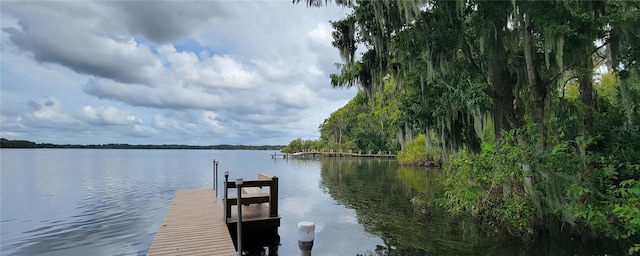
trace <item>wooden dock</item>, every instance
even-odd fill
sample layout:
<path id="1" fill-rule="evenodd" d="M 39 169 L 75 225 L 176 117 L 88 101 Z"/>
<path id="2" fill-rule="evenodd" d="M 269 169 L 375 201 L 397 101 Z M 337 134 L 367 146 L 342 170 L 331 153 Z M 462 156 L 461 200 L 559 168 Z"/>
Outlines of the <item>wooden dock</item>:
<path id="1" fill-rule="evenodd" d="M 225 221 L 223 219 L 224 210 L 222 206 L 218 204 L 215 191 L 209 190 L 180 190 L 177 194 L 175 199 L 168 212 L 151 245 L 147 255 L 236 255 L 236 250 Z"/>
<path id="2" fill-rule="evenodd" d="M 242 221 L 243 231 L 251 231 L 277 229 L 280 225 L 280 217 L 278 213 L 278 199 L 279 177 L 262 174 L 258 174 L 258 179 L 254 180 L 244 180 L 241 186 Z M 235 229 L 238 220 L 237 207 L 237 195 L 228 195 L 230 190 L 237 190 L 235 182 L 228 181 L 228 177 L 225 175 L 225 190 L 223 198 L 225 209 L 225 218 L 229 229 Z M 268 187 L 268 193 L 262 190 L 263 187 Z"/>
<path id="3" fill-rule="evenodd" d="M 225 173 L 223 205 L 218 204 L 216 190 L 179 190 L 146 255 L 236 255 L 238 218 L 237 209 L 237 195 L 230 194 L 229 190 L 237 189 L 236 184 L 228 181 L 228 174 Z M 265 247 L 269 247 L 269 251 L 277 253 L 279 242 L 278 228 L 280 224 L 280 217 L 278 213 L 278 177 L 259 174 L 257 180 L 246 180 L 241 188 L 242 225 L 242 251 L 260 250 Z M 261 187 L 269 187 L 268 191 L 263 191 Z"/>
<path id="4" fill-rule="evenodd" d="M 291 153 L 275 153 L 271 155 L 271 158 L 281 158 L 285 159 L 294 158 L 308 158 L 331 157 L 351 157 L 374 158 L 385 158 L 394 159 L 398 156 L 390 153 L 384 153 L 380 152 L 376 153 L 348 152 L 336 151 L 330 150 L 332 151 L 310 151 Z"/>

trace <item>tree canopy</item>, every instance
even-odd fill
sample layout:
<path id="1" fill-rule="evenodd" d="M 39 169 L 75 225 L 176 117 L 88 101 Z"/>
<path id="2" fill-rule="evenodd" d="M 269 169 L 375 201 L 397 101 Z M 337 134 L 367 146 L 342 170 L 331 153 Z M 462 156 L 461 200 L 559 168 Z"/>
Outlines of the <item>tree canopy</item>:
<path id="1" fill-rule="evenodd" d="M 594 1 L 562 0 L 555 1 L 413 0 L 338 0 L 334 1 L 306 0 L 306 5 L 315 7 L 333 3 L 349 9 L 350 13 L 341 20 L 333 21 L 333 44 L 339 51 L 344 63 L 338 64 L 338 72 L 329 76 L 334 87 L 356 86 L 362 90 L 347 106 L 333 113 L 321 126 L 321 140 L 340 143 L 351 139 L 360 147 L 375 145 L 380 148 L 403 147 L 420 133 L 425 135 L 425 147 L 440 149 L 445 162 L 452 160 L 444 176 L 448 199 L 445 205 L 455 212 L 466 212 L 522 237 L 529 237 L 540 227 L 549 228 L 555 223 L 568 223 L 577 230 L 587 227 L 594 235 L 625 239 L 636 238 L 640 231 L 640 212 L 632 209 L 639 207 L 640 180 L 640 4 L 635 1 L 598 0 Z M 368 143 L 372 136 L 384 143 Z M 468 188 L 476 186 L 478 190 L 469 195 Z"/>

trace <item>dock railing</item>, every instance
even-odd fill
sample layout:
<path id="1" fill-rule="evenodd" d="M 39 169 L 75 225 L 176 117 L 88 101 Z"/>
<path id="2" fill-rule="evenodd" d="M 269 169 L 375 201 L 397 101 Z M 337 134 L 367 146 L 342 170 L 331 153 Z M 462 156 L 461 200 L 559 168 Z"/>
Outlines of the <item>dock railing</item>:
<path id="1" fill-rule="evenodd" d="M 212 172 L 213 178 L 213 190 L 215 191 L 216 199 L 218 199 L 218 162 L 215 158 L 213 161 L 213 168 Z"/>
<path id="2" fill-rule="evenodd" d="M 257 180 L 243 180 L 242 188 L 242 192 L 235 197 L 228 195 L 228 189 L 232 189 L 236 188 L 235 182 L 229 182 L 227 173 L 225 171 L 225 191 L 224 196 L 225 216 L 225 220 L 231 217 L 231 213 L 232 205 L 236 205 L 238 196 L 242 198 L 242 204 L 245 205 L 260 203 L 269 203 L 269 217 L 278 217 L 278 186 L 279 178 L 276 176 L 270 176 L 263 174 L 259 174 Z M 269 187 L 269 193 L 261 192 L 263 187 Z M 257 193 L 255 188 L 260 188 Z"/>

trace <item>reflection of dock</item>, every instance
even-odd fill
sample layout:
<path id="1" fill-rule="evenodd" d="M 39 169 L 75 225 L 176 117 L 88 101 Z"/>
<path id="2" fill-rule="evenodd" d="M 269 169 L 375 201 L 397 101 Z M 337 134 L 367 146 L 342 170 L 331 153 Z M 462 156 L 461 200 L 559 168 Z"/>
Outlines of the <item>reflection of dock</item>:
<path id="1" fill-rule="evenodd" d="M 308 151 L 292 153 L 275 153 L 271 155 L 271 158 L 281 158 L 285 159 L 294 158 L 309 158 L 332 157 L 351 157 L 374 158 L 389 158 L 396 159 L 397 155 L 385 152 L 381 152 L 373 153 L 370 150 L 368 153 L 358 152 L 344 152 L 340 150 L 331 150 L 327 151 Z"/>
<path id="2" fill-rule="evenodd" d="M 287 159 L 290 154 L 288 153 L 275 153 L 271 155 L 271 158 L 275 159 L 280 158 Z"/>
<path id="3" fill-rule="evenodd" d="M 227 182 L 228 173 L 225 174 L 223 205 L 218 204 L 217 197 L 217 188 L 213 190 L 182 190 L 178 192 L 171 206 L 148 251 L 147 255 L 235 255 L 238 247 L 244 252 L 259 251 L 268 245 L 270 254 L 277 253 L 277 247 L 279 243 L 278 228 L 280 224 L 280 217 L 278 213 L 278 177 L 259 174 L 257 180 L 244 180 L 239 190 L 235 182 Z M 214 184 L 217 184 L 217 161 L 214 161 Z M 238 241 L 238 218 L 241 224 L 240 243 Z M 228 191 L 232 191 L 236 189 L 241 192 L 238 199 L 238 194 L 229 195 Z M 238 200 L 241 204 L 241 215 L 238 215 Z M 262 187 L 269 187 L 268 191 L 263 191 Z"/>

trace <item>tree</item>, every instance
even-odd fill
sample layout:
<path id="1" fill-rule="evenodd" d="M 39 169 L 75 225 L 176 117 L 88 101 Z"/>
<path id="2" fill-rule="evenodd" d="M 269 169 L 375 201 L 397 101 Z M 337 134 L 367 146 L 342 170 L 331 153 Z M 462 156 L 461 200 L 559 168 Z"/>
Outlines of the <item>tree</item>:
<path id="1" fill-rule="evenodd" d="M 450 171 L 450 175 L 461 175 L 449 185 L 449 196 L 458 198 L 469 186 L 463 183 L 471 179 L 479 188 L 477 196 L 468 198 L 472 209 L 480 202 L 493 203 L 499 209 L 489 209 L 484 217 L 501 218 L 516 232 L 530 232 L 525 227 L 552 225 L 535 221 L 550 218 L 575 225 L 575 218 L 583 218 L 581 225 L 616 238 L 627 237 L 640 232 L 634 224 L 638 216 L 612 211 L 612 202 L 620 202 L 627 197 L 621 193 L 638 184 L 640 151 L 640 138 L 627 132 L 638 124 L 638 62 L 640 58 L 640 5 L 632 1 L 599 0 L 595 1 L 500 1 L 466 0 L 457 1 L 417 0 L 388 1 L 340 0 L 334 2 L 352 10 L 345 18 L 334 22 L 333 44 L 340 52 L 344 62 L 338 65 L 339 72 L 330 76 L 333 87 L 358 86 L 363 92 L 357 97 L 366 97 L 370 111 L 383 129 L 395 129 L 397 141 L 403 143 L 420 133 L 427 134 L 425 143 L 442 149 L 444 162 L 452 154 L 464 151 L 475 153 L 490 148 L 485 154 L 463 154 L 455 158 L 454 166 L 465 171 Z M 359 126 L 358 117 L 366 117 L 366 113 L 350 105 L 334 113 L 321 128 L 334 132 L 325 135 L 340 143 L 347 130 L 351 140 L 377 130 L 376 125 Z M 619 100 L 607 102 L 594 85 L 594 69 L 606 64 L 616 77 Z M 565 88 L 576 85 L 578 101 L 563 97 Z M 516 209 L 522 210 L 522 219 L 511 219 L 499 213 Z M 383 109 L 392 105 L 399 112 L 391 118 Z M 307 0 L 308 6 L 321 6 L 329 1 Z M 614 206 L 620 208 L 633 208 L 637 204 L 633 201 Z M 606 219 L 625 222 L 613 228 Z M 495 142 L 485 135 L 488 128 L 492 128 Z M 356 56 L 356 47 L 364 48 L 362 56 Z M 588 214 L 599 214 L 600 219 L 588 219 Z M 574 194 L 577 185 L 585 194 Z M 431 140 L 429 134 L 437 134 L 437 140 Z M 455 209 L 460 205 L 448 205 Z"/>

